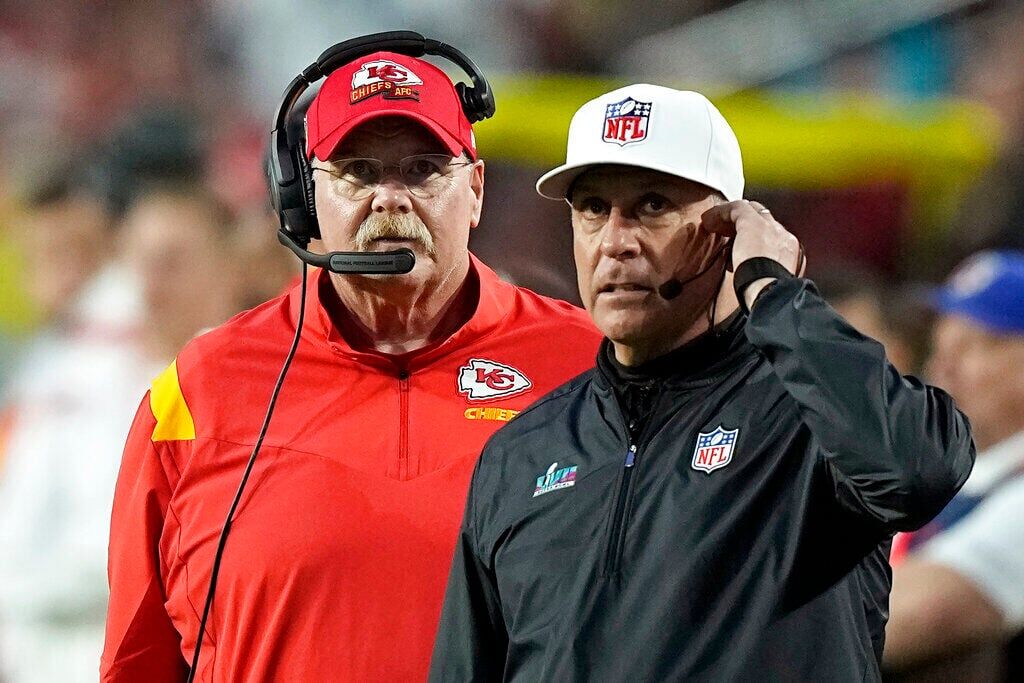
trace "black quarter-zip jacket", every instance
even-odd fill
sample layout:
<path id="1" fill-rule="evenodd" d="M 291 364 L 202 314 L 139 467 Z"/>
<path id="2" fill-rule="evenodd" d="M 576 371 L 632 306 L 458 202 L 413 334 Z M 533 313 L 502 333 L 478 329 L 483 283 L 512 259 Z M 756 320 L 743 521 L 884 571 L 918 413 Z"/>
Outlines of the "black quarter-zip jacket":
<path id="1" fill-rule="evenodd" d="M 975 458 L 968 422 L 944 392 L 897 373 L 878 343 L 857 333 L 822 300 L 809 280 L 783 279 L 762 295 L 749 318 L 740 317 L 633 374 L 614 364 L 605 343 L 595 368 L 547 395 L 491 438 L 474 473 L 434 652 L 431 681 L 878 681 L 890 586 L 889 545 L 893 532 L 918 528 L 940 510 L 966 480 Z"/>

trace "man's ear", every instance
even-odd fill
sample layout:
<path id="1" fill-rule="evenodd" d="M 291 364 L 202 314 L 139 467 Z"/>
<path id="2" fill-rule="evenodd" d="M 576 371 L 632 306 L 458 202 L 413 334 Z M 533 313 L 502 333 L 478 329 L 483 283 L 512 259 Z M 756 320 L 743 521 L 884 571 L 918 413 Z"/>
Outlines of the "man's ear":
<path id="1" fill-rule="evenodd" d="M 482 211 L 484 191 L 484 182 L 485 174 L 484 163 L 481 159 L 473 165 L 470 180 L 470 188 L 474 196 L 474 204 L 471 216 L 470 227 L 475 228 L 479 224 Z"/>

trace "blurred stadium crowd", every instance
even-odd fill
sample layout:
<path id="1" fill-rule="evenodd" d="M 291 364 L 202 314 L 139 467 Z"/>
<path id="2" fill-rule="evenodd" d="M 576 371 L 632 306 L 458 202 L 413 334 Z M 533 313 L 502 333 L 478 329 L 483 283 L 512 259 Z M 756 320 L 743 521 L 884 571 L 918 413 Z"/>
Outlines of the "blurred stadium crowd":
<path id="1" fill-rule="evenodd" d="M 331 44 L 359 34 L 405 27 L 456 45 L 494 75 L 501 129 L 481 124 L 480 149 L 489 166 L 486 210 L 470 247 L 504 275 L 536 290 L 577 302 L 566 210 L 535 197 L 531 185 L 542 166 L 559 157 L 569 113 L 585 99 L 578 82 L 644 80 L 700 90 L 731 105 L 748 167 L 748 196 L 760 199 L 808 245 L 811 277 L 857 329 L 883 342 L 894 365 L 949 390 L 973 422 L 980 455 L 974 476 L 946 513 L 924 531 L 894 542 L 895 581 L 887 662 L 892 680 L 1009 680 L 1024 675 L 1020 634 L 1024 624 L 1024 170 L 1024 9 L 1016 2 L 899 1 L 815 3 L 781 0 L 716 1 L 498 0 L 112 0 L 108 2 L 0 0 L 0 484 L 0 679 L 10 682 L 95 680 L 106 602 L 105 553 L 112 492 L 124 436 L 147 385 L 191 336 L 283 291 L 297 273 L 297 261 L 277 244 L 263 176 L 263 149 L 276 99 L 293 76 Z M 869 167 L 857 166 L 833 137 L 863 135 L 857 116 L 834 118 L 850 102 L 882 102 L 868 132 L 887 153 Z M 970 167 L 957 163 L 960 139 L 942 138 L 943 106 L 966 115 Z M 763 137 L 780 107 L 788 118 L 775 140 L 748 147 L 742 120 L 755 121 Z M 914 145 L 884 126 L 889 115 L 923 136 Z M 780 155 L 795 141 L 799 160 L 790 170 Z M 548 128 L 558 143 L 529 143 Z M 818 169 L 836 167 L 849 171 L 823 180 Z M 822 134 L 816 126 L 829 116 L 840 122 Z"/>

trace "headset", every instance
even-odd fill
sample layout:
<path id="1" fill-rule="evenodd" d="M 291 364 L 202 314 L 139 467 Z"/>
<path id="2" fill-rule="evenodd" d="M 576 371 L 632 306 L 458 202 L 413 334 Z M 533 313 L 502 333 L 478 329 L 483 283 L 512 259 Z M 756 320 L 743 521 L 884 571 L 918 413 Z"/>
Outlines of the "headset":
<path id="1" fill-rule="evenodd" d="M 444 57 L 462 68 L 472 81 L 471 87 L 461 82 L 454 85 L 463 110 L 471 124 L 493 116 L 495 104 L 491 88 L 483 74 L 473 62 L 461 52 L 448 44 L 425 38 L 421 34 L 410 31 L 395 31 L 368 35 L 343 42 L 327 49 L 288 86 L 278 109 L 271 135 L 268 168 L 272 204 L 280 219 L 279 240 L 306 263 L 341 273 L 357 273 L 398 274 L 410 271 L 415 263 L 412 252 L 408 249 L 374 253 L 332 252 L 326 256 L 314 254 L 306 250 L 310 240 L 321 237 L 315 206 L 312 170 L 306 155 L 304 135 L 289 137 L 287 123 L 294 105 L 311 84 L 325 77 L 338 68 L 377 51 L 388 51 L 415 57 L 434 55 Z"/>
<path id="2" fill-rule="evenodd" d="M 414 253 L 408 249 L 380 252 L 333 252 L 318 254 L 307 250 L 308 242 L 321 236 L 315 208 L 314 187 L 311 167 L 306 157 L 304 136 L 296 134 L 290 138 L 287 124 L 294 105 L 306 89 L 335 70 L 357 59 L 379 51 L 388 51 L 415 57 L 432 55 L 444 57 L 462 68 L 472 79 L 472 87 L 458 82 L 455 86 L 463 111 L 472 124 L 494 115 L 495 105 L 491 89 L 485 77 L 471 60 L 456 48 L 411 31 L 395 31 L 369 35 L 342 42 L 326 50 L 294 79 L 286 90 L 277 112 L 271 134 L 268 167 L 271 202 L 280 219 L 279 241 L 294 252 L 303 262 L 299 310 L 295 334 L 273 390 L 259 433 L 223 525 L 214 558 L 209 585 L 187 681 L 193 683 L 196 675 L 207 622 L 213 601 L 223 553 L 235 513 L 267 431 L 282 386 L 298 347 L 304 320 L 308 264 L 341 274 L 401 274 L 410 272 L 415 264 Z"/>

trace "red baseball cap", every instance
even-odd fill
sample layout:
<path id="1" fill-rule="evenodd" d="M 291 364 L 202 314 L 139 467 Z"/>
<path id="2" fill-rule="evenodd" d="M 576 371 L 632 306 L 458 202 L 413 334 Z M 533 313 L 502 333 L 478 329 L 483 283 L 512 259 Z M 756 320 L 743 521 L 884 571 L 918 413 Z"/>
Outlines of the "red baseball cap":
<path id="1" fill-rule="evenodd" d="M 329 75 L 306 113 L 307 141 L 306 153 L 308 158 L 328 159 L 348 133 L 360 124 L 381 116 L 401 116 L 417 121 L 429 130 L 457 157 L 465 150 L 473 161 L 477 158 L 475 140 L 469 120 L 464 113 L 453 83 L 441 69 L 423 60 L 391 52 L 382 51 L 358 59 L 336 70 Z"/>

